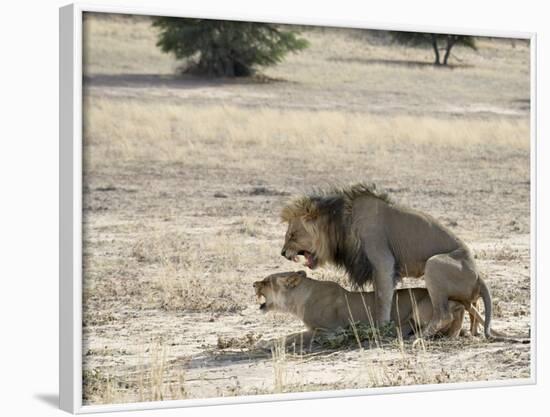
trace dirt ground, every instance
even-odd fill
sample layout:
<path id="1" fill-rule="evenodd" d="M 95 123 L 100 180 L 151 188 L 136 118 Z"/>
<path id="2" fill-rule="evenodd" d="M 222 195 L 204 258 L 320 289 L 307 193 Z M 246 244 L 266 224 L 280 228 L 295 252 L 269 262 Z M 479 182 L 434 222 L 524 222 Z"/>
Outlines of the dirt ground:
<path id="1" fill-rule="evenodd" d="M 528 335 L 531 321 L 529 86 L 529 46 L 525 42 L 502 39 L 479 39 L 477 52 L 457 47 L 451 60 L 454 68 L 433 68 L 430 50 L 400 47 L 376 32 L 316 28 L 303 31 L 311 46 L 251 80 L 215 80 L 176 75 L 179 62 L 155 48 L 155 30 L 145 18 L 87 16 L 85 21 L 84 94 L 84 231 L 83 358 L 85 404 L 145 401 L 454 382 L 505 380 L 530 377 L 531 345 L 487 341 L 482 337 L 427 341 L 421 343 L 389 341 L 380 346 L 351 346 L 304 355 L 280 352 L 266 353 L 251 348 L 253 342 L 303 330 L 299 320 L 282 314 L 260 314 L 251 283 L 272 273 L 303 268 L 279 256 L 286 226 L 279 221 L 279 210 L 290 197 L 319 186 L 365 181 L 377 183 L 397 202 L 433 214 L 471 246 L 494 297 L 494 329 L 513 334 Z M 343 272 L 325 268 L 307 273 L 316 279 L 335 280 L 349 288 Z M 423 280 L 404 279 L 402 286 L 423 286 Z"/>

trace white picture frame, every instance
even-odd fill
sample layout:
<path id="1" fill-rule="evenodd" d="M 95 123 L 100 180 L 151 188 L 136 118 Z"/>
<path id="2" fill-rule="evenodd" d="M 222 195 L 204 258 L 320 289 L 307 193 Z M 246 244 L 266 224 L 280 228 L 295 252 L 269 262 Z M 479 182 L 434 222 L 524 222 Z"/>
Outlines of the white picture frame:
<path id="1" fill-rule="evenodd" d="M 59 374 L 60 408 L 71 413 L 82 414 L 99 412 L 187 407 L 211 405 L 341 397 L 492 387 L 513 386 L 536 384 L 537 378 L 536 293 L 537 283 L 536 255 L 536 145 L 536 34 L 523 32 L 502 32 L 482 30 L 465 30 L 457 28 L 428 27 L 416 25 L 385 25 L 354 21 L 277 18 L 255 15 L 235 15 L 208 13 L 199 15 L 181 10 L 163 10 L 154 8 L 106 6 L 78 3 L 62 7 L 59 12 L 60 88 L 60 184 L 60 238 L 59 327 L 60 331 Z M 531 82 L 531 248 L 531 378 L 496 381 L 362 389 L 233 397 L 229 398 L 196 399 L 101 405 L 82 405 L 82 192 L 82 17 L 84 12 L 99 12 L 159 16 L 190 17 L 235 20 L 251 20 L 265 22 L 388 30 L 399 30 L 527 39 L 531 42 L 530 78 Z"/>

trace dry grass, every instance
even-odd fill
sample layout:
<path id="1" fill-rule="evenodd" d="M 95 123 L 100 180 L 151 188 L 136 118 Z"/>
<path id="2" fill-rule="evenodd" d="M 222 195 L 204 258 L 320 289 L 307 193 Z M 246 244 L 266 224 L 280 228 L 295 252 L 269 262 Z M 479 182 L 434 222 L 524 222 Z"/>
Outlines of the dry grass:
<path id="1" fill-rule="evenodd" d="M 239 251 L 226 236 L 208 236 L 200 238 L 166 230 L 161 230 L 138 239 L 128 250 L 134 268 L 139 270 L 144 279 L 141 286 L 133 286 L 133 293 L 125 293 L 119 288 L 93 288 L 93 298 L 106 297 L 132 297 L 127 302 L 139 308 L 158 308 L 168 311 L 189 311 L 236 312 L 243 309 L 250 300 L 251 294 L 235 292 L 236 286 L 240 288 L 243 280 L 238 271 L 238 264 L 243 261 L 239 257 Z M 96 318 L 94 322 L 109 320 L 109 318 Z M 90 272 L 96 270 L 90 265 Z"/>
<path id="2" fill-rule="evenodd" d="M 168 347 L 158 340 L 141 347 L 136 369 L 121 376 L 115 376 L 106 374 L 99 368 L 84 371 L 84 379 L 83 394 L 85 401 L 96 404 L 113 404 L 134 401 L 157 401 L 173 399 L 184 399 L 187 395 L 185 388 L 185 372 L 181 369 L 169 369 L 167 358 L 169 351 Z"/>
<path id="3" fill-rule="evenodd" d="M 85 13 L 84 18 L 83 30 L 84 52 L 83 63 L 87 73 L 104 74 L 122 73 L 127 74 L 172 74 L 176 68 L 173 58 L 163 53 L 156 46 L 156 31 L 151 27 L 152 21 L 149 17 L 125 16 L 117 16 L 105 14 Z"/>
<path id="4" fill-rule="evenodd" d="M 282 393 L 285 389 L 287 364 L 285 342 L 284 338 L 282 338 L 277 341 L 272 348 L 272 356 L 273 378 L 273 393 Z"/>
<path id="5" fill-rule="evenodd" d="M 308 157 L 323 158 L 326 154 L 368 151 L 384 154 L 398 146 L 412 149 L 430 146 L 441 147 L 450 152 L 455 148 L 474 150 L 481 146 L 503 147 L 527 151 L 529 144 L 529 121 L 525 119 L 444 119 L 432 117 L 382 116 L 334 111 L 288 110 L 264 108 L 252 109 L 216 105 L 202 108 L 184 105 L 157 103 L 153 107 L 147 102 L 119 102 L 108 99 L 90 98 L 86 101 L 85 126 L 85 151 L 90 169 L 102 164 L 126 161 L 166 161 L 183 162 L 198 161 L 202 164 L 215 165 L 221 160 L 230 165 L 253 164 L 259 160 L 252 156 L 271 154 L 283 149 L 289 157 L 300 157 L 306 148 Z"/>

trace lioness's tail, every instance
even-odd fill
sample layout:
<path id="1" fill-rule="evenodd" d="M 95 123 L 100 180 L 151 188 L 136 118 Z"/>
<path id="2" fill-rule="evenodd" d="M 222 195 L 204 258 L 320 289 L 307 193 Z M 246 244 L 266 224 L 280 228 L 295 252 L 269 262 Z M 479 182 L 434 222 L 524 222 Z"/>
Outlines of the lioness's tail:
<path id="1" fill-rule="evenodd" d="M 491 338 L 491 326 L 490 328 L 492 317 L 492 298 L 489 290 L 483 279 L 479 275 L 480 291 L 480 295 L 483 300 L 485 313 L 484 333 L 486 338 Z"/>
<path id="2" fill-rule="evenodd" d="M 517 343 L 528 344 L 531 342 L 529 336 L 516 336 L 508 335 L 497 331 L 491 328 L 490 333 L 490 339 L 494 341 L 504 341 Z M 474 306 L 470 305 L 470 307 L 467 307 L 467 311 L 473 316 L 475 320 L 485 326 L 485 321 L 479 312 Z"/>

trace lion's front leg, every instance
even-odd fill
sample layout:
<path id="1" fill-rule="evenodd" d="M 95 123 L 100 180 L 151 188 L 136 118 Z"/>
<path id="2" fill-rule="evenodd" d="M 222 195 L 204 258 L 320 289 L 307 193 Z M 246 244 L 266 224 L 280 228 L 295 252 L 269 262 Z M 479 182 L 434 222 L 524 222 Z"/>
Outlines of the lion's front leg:
<path id="1" fill-rule="evenodd" d="M 394 291 L 393 282 L 393 278 L 385 273 L 375 274 L 375 288 L 376 310 L 376 317 L 378 325 L 382 325 L 388 323 L 391 318 L 391 309 Z"/>
<path id="2" fill-rule="evenodd" d="M 395 261 L 393 257 L 390 253 L 382 253 L 377 256 L 371 255 L 369 252 L 375 271 L 374 276 L 375 306 L 376 320 L 378 325 L 382 325 L 388 323 L 391 319 L 391 313 L 394 290 L 394 269 Z"/>

